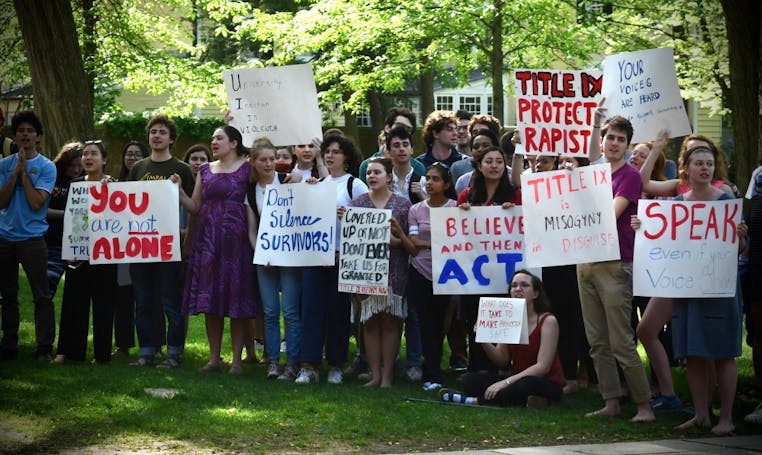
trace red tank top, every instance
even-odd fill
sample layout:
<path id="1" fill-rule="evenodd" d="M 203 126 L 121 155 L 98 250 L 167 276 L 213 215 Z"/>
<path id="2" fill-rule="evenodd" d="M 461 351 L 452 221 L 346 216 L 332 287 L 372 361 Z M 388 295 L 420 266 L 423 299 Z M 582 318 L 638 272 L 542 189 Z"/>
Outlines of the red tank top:
<path id="1" fill-rule="evenodd" d="M 542 326 L 545 320 L 551 313 L 544 313 L 535 328 L 529 336 L 529 343 L 526 345 L 509 345 L 509 351 L 511 355 L 512 362 L 511 375 L 516 374 L 536 364 L 541 342 L 541 332 Z M 556 351 L 551 368 L 545 377 L 550 381 L 562 387 L 565 385 L 565 382 L 559 357 Z"/>

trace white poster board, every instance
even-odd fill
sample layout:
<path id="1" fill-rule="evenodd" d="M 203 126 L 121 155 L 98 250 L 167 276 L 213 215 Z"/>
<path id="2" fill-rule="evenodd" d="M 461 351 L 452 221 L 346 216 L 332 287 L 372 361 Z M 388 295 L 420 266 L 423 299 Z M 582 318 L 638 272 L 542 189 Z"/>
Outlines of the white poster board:
<path id="1" fill-rule="evenodd" d="M 476 325 L 476 342 L 483 343 L 528 344 L 528 326 L 526 304 L 525 299 L 507 298 L 481 297 L 479 301 L 478 319 Z"/>
<path id="2" fill-rule="evenodd" d="M 89 187 L 94 183 L 82 181 L 71 183 L 69 189 L 66 207 L 64 212 L 61 256 L 63 260 L 89 260 L 89 238 L 88 217 Z"/>
<path id="3" fill-rule="evenodd" d="M 151 181 L 121 182 L 89 186 L 89 246 L 91 264 L 123 263 L 177 262 L 181 260 L 179 237 L 179 198 L 177 185 L 167 180 Z"/>
<path id="4" fill-rule="evenodd" d="M 642 227 L 636 231 L 633 270 L 633 295 L 677 298 L 684 297 L 731 297 L 735 295 L 737 282 L 738 248 L 737 226 L 741 221 L 741 199 L 731 200 L 699 202 L 640 200 L 638 206 L 638 216 Z"/>
<path id="5" fill-rule="evenodd" d="M 391 210 L 383 209 L 353 207 L 346 207 L 341 227 L 341 239 L 338 288 L 340 292 L 370 295 L 389 295 L 389 268 L 391 229 L 390 220 L 392 216 Z"/>
<path id="6" fill-rule="evenodd" d="M 335 262 L 335 251 L 337 239 L 336 196 L 336 184 L 332 182 L 323 182 L 315 184 L 268 185 L 265 189 L 264 198 L 258 232 L 254 258 L 254 264 L 280 266 L 333 266 Z"/>
<path id="7" fill-rule="evenodd" d="M 250 146 L 255 138 L 267 137 L 276 145 L 286 145 L 309 144 L 314 137 L 322 137 L 322 115 L 318 105 L 317 92 L 311 63 L 304 64 L 261 68 L 244 68 L 224 71 L 223 76 L 228 100 L 228 107 L 233 118 L 230 124 L 241 132 L 245 145 Z"/>
<path id="8" fill-rule="evenodd" d="M 602 73 L 599 71 L 521 69 L 515 71 L 517 129 L 521 132 L 522 143 L 516 145 L 516 153 L 522 154 L 587 157 L 589 141 L 592 130 L 594 113 L 601 98 Z"/>
<path id="9" fill-rule="evenodd" d="M 618 235 L 613 200 L 610 165 L 606 163 L 598 165 L 579 167 L 575 169 L 543 172 L 522 175 L 521 179 L 525 229 L 525 251 L 527 264 L 532 267 L 543 267 L 615 260 L 620 259 Z"/>
<path id="10" fill-rule="evenodd" d="M 607 116 L 620 115 L 630 120 L 634 128 L 633 143 L 654 140 L 660 130 L 667 129 L 670 133 L 670 137 L 678 137 L 691 134 L 691 129 L 676 77 L 673 48 L 659 48 L 611 55 L 606 57 L 603 64 L 603 94 L 606 98 L 605 105 L 608 109 Z"/>
<path id="11" fill-rule="evenodd" d="M 472 207 L 468 210 L 444 207 L 431 209 L 431 237 L 433 294 L 457 295 L 466 294 L 507 294 L 510 279 L 515 270 L 524 269 L 524 231 L 521 205 L 506 210 L 499 206 L 485 206 L 483 207 Z"/>

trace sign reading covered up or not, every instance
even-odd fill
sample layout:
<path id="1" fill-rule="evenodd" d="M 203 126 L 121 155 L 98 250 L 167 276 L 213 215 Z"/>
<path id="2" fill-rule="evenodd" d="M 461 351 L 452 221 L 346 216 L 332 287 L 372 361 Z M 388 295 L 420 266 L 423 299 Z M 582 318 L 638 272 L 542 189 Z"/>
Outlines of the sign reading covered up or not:
<path id="1" fill-rule="evenodd" d="M 642 226 L 636 231 L 633 270 L 634 295 L 679 298 L 684 297 L 697 298 L 731 297 L 735 295 L 737 282 L 738 244 L 737 227 L 741 220 L 741 200 L 732 200 L 699 202 L 647 200 L 640 200 L 638 206 L 638 216 Z"/>
<path id="2" fill-rule="evenodd" d="M 370 295 L 388 295 L 389 262 L 391 231 L 391 210 L 355 207 L 347 207 L 342 220 L 338 288 L 340 292 Z"/>
<path id="3" fill-rule="evenodd" d="M 105 184 L 92 184 L 88 186 L 89 191 L 88 210 L 90 264 L 115 263 L 180 262 L 178 187 L 168 180 L 154 181 L 122 182 Z"/>
<path id="4" fill-rule="evenodd" d="M 476 342 L 483 343 L 528 344 L 528 326 L 526 304 L 525 299 L 509 298 L 481 297 L 479 302 L 478 319 L 476 325 Z"/>
<path id="5" fill-rule="evenodd" d="M 274 186 L 269 184 L 265 189 L 264 197 L 255 250 L 254 264 L 280 266 L 308 266 L 335 265 L 335 249 L 337 240 L 336 225 L 336 184 L 331 182 L 322 182 L 313 185 L 295 184 Z"/>
<path id="6" fill-rule="evenodd" d="M 88 222 L 89 214 L 88 210 L 89 192 L 89 187 L 95 185 L 91 182 L 83 182 L 72 182 L 69 189 L 66 207 L 64 212 L 61 256 L 63 260 L 89 260 L 89 233 Z"/>
<path id="7" fill-rule="evenodd" d="M 670 137 L 678 137 L 688 135 L 692 132 L 676 77 L 673 48 L 659 48 L 611 55 L 606 57 L 603 64 L 603 95 L 607 98 L 605 103 L 609 116 L 620 115 L 630 120 L 634 128 L 633 143 L 654 140 L 660 130 L 667 129 L 670 133 Z"/>
<path id="8" fill-rule="evenodd" d="M 524 268 L 524 231 L 521 205 L 506 210 L 499 206 L 482 206 L 465 210 L 458 208 L 431 208 L 431 238 L 433 285 L 434 294 L 506 294 L 513 271 Z"/>
<path id="9" fill-rule="evenodd" d="M 522 143 L 516 145 L 516 153 L 524 154 L 586 157 L 588 153 L 588 145 L 592 127 L 594 112 L 601 97 L 602 77 L 600 71 L 546 70 L 537 70 L 524 69 L 515 71 L 515 77 L 517 128 L 522 133 Z"/>
<path id="10" fill-rule="evenodd" d="M 613 203 L 610 164 L 605 164 L 581 167 L 570 170 L 551 171 L 522 175 L 521 179 L 525 229 L 525 251 L 527 264 L 533 267 L 554 266 L 614 260 L 620 259 L 618 235 Z"/>
<path id="11" fill-rule="evenodd" d="M 266 137 L 277 145 L 309 144 L 314 137 L 322 137 L 322 115 L 318 105 L 317 92 L 312 69 L 312 64 L 304 64 L 275 67 L 235 69 L 223 72 L 224 82 L 229 102 L 228 107 L 233 120 L 229 123 L 243 134 L 244 145 L 250 146 L 255 138 Z"/>

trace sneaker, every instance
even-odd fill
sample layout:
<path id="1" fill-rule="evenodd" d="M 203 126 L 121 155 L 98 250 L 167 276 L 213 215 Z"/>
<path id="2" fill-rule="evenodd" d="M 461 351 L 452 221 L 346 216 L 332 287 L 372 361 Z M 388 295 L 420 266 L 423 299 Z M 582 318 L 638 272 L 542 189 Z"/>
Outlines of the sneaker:
<path id="1" fill-rule="evenodd" d="M 328 373 L 327 382 L 330 384 L 341 384 L 343 381 L 343 374 L 340 368 L 336 367 L 332 367 Z"/>
<path id="2" fill-rule="evenodd" d="M 405 376 L 409 381 L 414 382 L 420 382 L 422 378 L 422 369 L 417 366 L 411 366 L 405 371 Z"/>
<path id="3" fill-rule="evenodd" d="M 423 383 L 423 390 L 426 391 L 436 391 L 442 388 L 443 386 L 442 384 L 435 382 L 431 382 L 427 381 Z"/>
<path id="4" fill-rule="evenodd" d="M 756 425 L 762 424 L 762 403 L 760 403 L 755 409 L 754 411 L 744 417 L 744 421 L 751 424 L 758 424 Z"/>
<path id="5" fill-rule="evenodd" d="M 461 359 L 455 359 L 450 362 L 450 367 L 452 371 L 462 371 L 467 369 L 467 362 Z"/>
<path id="6" fill-rule="evenodd" d="M 300 371 L 297 377 L 294 382 L 297 384 L 313 384 L 319 382 L 319 374 L 317 370 L 311 367 L 303 367 Z"/>
<path id="7" fill-rule="evenodd" d="M 680 398 L 675 395 L 667 396 L 661 395 L 651 400 L 650 401 L 650 406 L 654 412 L 667 412 L 678 411 L 683 408 L 683 404 Z"/>
<path id="8" fill-rule="evenodd" d="M 368 366 L 367 361 L 358 355 L 354 359 L 348 367 L 344 370 L 344 374 L 349 375 L 355 375 L 367 370 Z"/>
<path id="9" fill-rule="evenodd" d="M 282 340 L 280 344 L 280 352 L 282 353 L 286 353 L 287 349 L 287 344 L 285 340 Z"/>
<path id="10" fill-rule="evenodd" d="M 297 378 L 298 370 L 296 364 L 287 364 L 285 368 L 281 374 L 277 378 L 277 380 L 282 381 L 286 381 L 293 382 Z"/>
<path id="11" fill-rule="evenodd" d="M 267 375 L 266 375 L 268 379 L 275 379 L 279 377 L 282 373 L 282 369 L 280 364 L 279 363 L 274 361 L 269 364 L 267 371 Z"/>

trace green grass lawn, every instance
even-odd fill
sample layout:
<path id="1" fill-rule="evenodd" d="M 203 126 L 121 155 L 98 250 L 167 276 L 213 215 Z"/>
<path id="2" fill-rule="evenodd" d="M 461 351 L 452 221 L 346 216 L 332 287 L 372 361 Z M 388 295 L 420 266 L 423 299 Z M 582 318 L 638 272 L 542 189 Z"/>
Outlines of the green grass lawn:
<path id="1" fill-rule="evenodd" d="M 202 317 L 191 317 L 185 364 L 178 371 L 129 367 L 128 359 L 117 358 L 108 366 L 81 364 L 50 365 L 31 358 L 34 347 L 33 307 L 22 273 L 21 296 L 22 318 L 20 360 L 0 363 L 0 452 L 49 452 L 71 447 L 94 447 L 164 453 L 249 452 L 395 452 L 453 450 L 580 443 L 594 443 L 707 436 L 707 432 L 675 433 L 671 428 L 687 418 L 681 414 L 658 415 L 656 423 L 633 425 L 625 419 L 634 413 L 633 405 L 625 405 L 622 418 L 585 419 L 583 413 L 600 407 L 601 401 L 594 389 L 587 389 L 543 410 L 482 408 L 406 401 L 406 397 L 434 399 L 436 394 L 399 379 L 391 390 L 365 389 L 356 380 L 347 378 L 342 386 L 321 385 L 305 386 L 266 380 L 264 366 L 246 365 L 244 376 L 236 377 L 223 373 L 201 373 L 196 370 L 208 360 Z M 739 403 L 735 413 L 736 434 L 756 434 L 760 429 L 744 424 L 742 416 L 753 408 L 753 403 Z M 739 390 L 750 383 L 752 375 L 750 353 L 747 347 L 739 363 Z M 172 399 L 154 398 L 143 391 L 148 388 L 175 388 L 183 392 Z M 689 398 L 683 371 L 674 370 L 679 396 Z M 447 386 L 457 388 L 456 375 L 447 376 Z M 57 312 L 60 307 L 60 288 L 56 300 Z"/>

